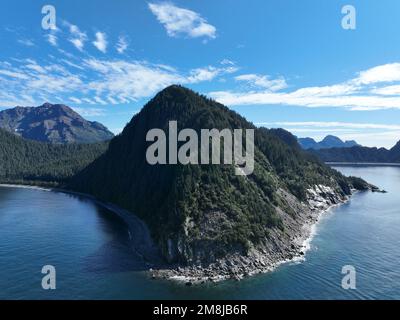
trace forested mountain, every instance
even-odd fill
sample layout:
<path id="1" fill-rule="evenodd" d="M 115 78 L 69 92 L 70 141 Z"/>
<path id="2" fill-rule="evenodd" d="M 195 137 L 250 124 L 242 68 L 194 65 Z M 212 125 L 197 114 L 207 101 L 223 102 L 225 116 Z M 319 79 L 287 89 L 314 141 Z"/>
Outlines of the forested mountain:
<path id="1" fill-rule="evenodd" d="M 357 147 L 347 148 L 336 148 L 316 150 L 310 151 L 314 154 L 319 157 L 322 161 L 329 162 L 359 162 L 382 163 L 400 163 L 400 140 L 394 147 L 389 150 L 382 148 Z"/>
<path id="2" fill-rule="evenodd" d="M 11 109 L 4 110 L 0 112 L 0 127 L 8 131 L 28 139 L 46 142 L 57 143 L 90 143 L 110 140 L 114 135 L 104 126 L 97 122 L 91 122 L 86 120 L 68 106 L 57 104 L 46 103 L 38 107 L 18 107 Z"/>
<path id="3" fill-rule="evenodd" d="M 77 173 L 103 153 L 108 148 L 108 142 L 101 142 L 93 144 L 78 144 L 60 145 L 38 142 L 25 139 L 17 136 L 0 128 L 0 182 L 4 183 L 51 184 L 65 183 L 71 176 Z"/>
<path id="4" fill-rule="evenodd" d="M 343 141 L 339 138 L 335 136 L 331 135 L 327 135 L 322 141 L 318 142 L 311 138 L 298 138 L 298 141 L 302 148 L 306 150 L 309 149 L 315 149 L 315 150 L 331 148 L 350 148 L 356 146 L 360 146 L 357 142 L 353 140 L 347 141 Z"/>
<path id="5" fill-rule="evenodd" d="M 170 262 L 207 264 L 230 254 L 245 255 L 251 251 L 262 247 L 273 254 L 283 254 L 286 249 L 290 252 L 290 244 L 301 225 L 300 221 L 295 227 L 287 221 L 296 220 L 305 209 L 302 203 L 307 201 L 309 190 L 320 184 L 331 190 L 330 199 L 350 194 L 350 188 L 368 189 L 369 185 L 360 179 L 346 178 L 294 144 L 295 138 L 287 132 L 257 128 L 235 112 L 218 103 L 181 86 L 171 86 L 159 93 L 133 118 L 120 135 L 111 140 L 108 151 L 75 177 L 69 185 L 71 189 L 91 194 L 103 200 L 112 202 L 132 211 L 146 222 L 165 256 Z M 151 143 L 146 141 L 146 135 L 151 129 L 159 128 L 168 133 L 168 122 L 177 120 L 178 129 L 191 128 L 198 132 L 202 129 L 255 129 L 255 172 L 248 176 L 236 176 L 234 165 L 149 165 L 146 160 L 146 150 Z"/>

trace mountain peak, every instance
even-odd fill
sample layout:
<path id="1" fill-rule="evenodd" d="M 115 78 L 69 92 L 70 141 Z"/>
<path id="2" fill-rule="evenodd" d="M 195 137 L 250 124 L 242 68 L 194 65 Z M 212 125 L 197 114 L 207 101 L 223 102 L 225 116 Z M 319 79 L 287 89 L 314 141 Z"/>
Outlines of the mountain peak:
<path id="1" fill-rule="evenodd" d="M 63 104 L 52 104 L 47 102 L 42 105 L 37 107 L 18 107 L 11 109 L 4 110 L 0 112 L 0 127 L 28 139 L 54 143 L 90 143 L 112 139 L 113 135 L 106 127 L 93 122 L 87 121 L 71 108 Z"/>
<path id="2" fill-rule="evenodd" d="M 156 100 L 160 98 L 164 100 L 165 101 L 171 100 L 171 99 L 175 101 L 183 101 L 189 97 L 193 97 L 200 96 L 200 95 L 192 90 L 181 85 L 174 84 L 167 87 L 158 93 L 154 98 Z"/>
<path id="3" fill-rule="evenodd" d="M 328 135 L 320 142 L 334 142 L 343 143 L 343 142 L 339 137 L 332 135 Z"/>
<path id="4" fill-rule="evenodd" d="M 400 153 L 400 141 L 399 141 L 389 150 L 391 151 L 395 151 Z"/>
<path id="5" fill-rule="evenodd" d="M 356 141 L 352 140 L 343 142 L 339 137 L 332 135 L 327 135 L 324 139 L 317 143 L 314 139 L 310 138 L 299 138 L 298 140 L 303 149 L 313 149 L 317 150 L 321 149 L 338 148 L 350 148 L 356 146 L 360 146 Z"/>
<path id="6" fill-rule="evenodd" d="M 281 129 L 258 128 L 230 109 L 189 89 L 179 86 L 170 86 L 159 93 L 135 116 L 121 134 L 111 140 L 110 147 L 104 155 L 71 180 L 69 187 L 80 192 L 90 193 L 100 200 L 116 203 L 135 213 L 146 222 L 166 260 L 172 263 L 208 265 L 221 258 L 246 255 L 251 248 L 264 248 L 263 244 L 268 240 L 289 236 L 283 231 L 286 218 L 281 219 L 282 215 L 291 215 L 275 208 L 278 203 L 288 203 L 283 194 L 287 195 L 297 208 L 304 207 L 299 204 L 307 199 L 307 190 L 324 181 L 342 196 L 351 189 L 348 179 L 340 176 L 341 185 L 337 181 L 337 173 L 299 149 L 293 135 Z M 256 151 L 254 159 L 257 168 L 250 177 L 235 176 L 235 164 L 214 165 L 178 164 L 171 165 L 149 164 L 147 154 L 151 142 L 146 139 L 149 130 L 157 128 L 167 131 L 170 120 L 178 121 L 179 128 L 191 128 L 197 132 L 201 129 L 253 129 L 255 136 L 254 147 Z M 290 248 L 290 238 L 285 238 Z M 200 154 L 198 145 L 195 154 Z M 270 237 L 272 231 L 277 237 Z M 266 249 L 274 247 L 267 245 Z"/>
<path id="7" fill-rule="evenodd" d="M 55 105 L 48 102 L 45 102 L 44 104 L 39 107 L 49 108 L 54 106 Z"/>

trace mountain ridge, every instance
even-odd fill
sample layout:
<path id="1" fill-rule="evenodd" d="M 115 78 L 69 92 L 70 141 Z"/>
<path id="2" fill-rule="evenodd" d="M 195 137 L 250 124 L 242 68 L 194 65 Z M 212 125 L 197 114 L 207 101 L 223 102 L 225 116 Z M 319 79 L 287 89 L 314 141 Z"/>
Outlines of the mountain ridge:
<path id="1" fill-rule="evenodd" d="M 309 149 L 320 150 L 318 149 L 339 148 L 337 147 L 350 148 L 356 146 L 360 146 L 357 142 L 353 140 L 349 140 L 343 141 L 339 138 L 337 136 L 331 135 L 327 135 L 325 138 L 318 142 L 316 141 L 312 138 L 306 137 L 308 138 L 298 138 L 298 141 L 302 148 L 306 150 Z"/>
<path id="2" fill-rule="evenodd" d="M 145 221 L 170 267 L 164 270 L 155 270 L 154 275 L 158 277 L 171 277 L 182 276 L 191 278 L 214 279 L 235 277 L 267 270 L 277 262 L 292 258 L 303 250 L 301 243 L 308 234 L 303 225 L 317 221 L 322 209 L 346 200 L 353 189 L 368 190 L 373 187 L 361 179 L 345 177 L 338 172 L 326 166 L 310 154 L 293 145 L 294 137 L 286 131 L 257 128 L 242 117 L 221 104 L 181 86 L 174 85 L 162 90 L 135 115 L 120 135 L 111 140 L 109 148 L 105 153 L 72 179 L 68 188 L 94 196 L 102 201 L 114 203 L 132 212 Z M 234 129 L 239 128 L 255 130 L 255 170 L 251 176 L 235 176 L 235 165 L 148 165 L 145 157 L 147 146 L 146 133 L 155 128 L 167 131 L 168 121 L 177 121 L 179 129 L 192 128 L 197 132 L 201 129 Z"/>
<path id="3" fill-rule="evenodd" d="M 335 148 L 315 150 L 309 150 L 310 152 L 319 157 L 322 161 L 327 162 L 349 162 L 360 163 L 364 162 L 375 163 L 400 163 L 400 140 L 397 144 L 390 149 L 383 148 L 369 147 L 365 147 L 359 146 L 348 148 Z"/>
<path id="4" fill-rule="evenodd" d="M 86 120 L 71 108 L 62 104 L 51 104 L 46 102 L 42 105 L 37 107 L 24 107 L 18 106 L 14 108 L 0 111 L 0 128 L 4 129 L 15 134 L 27 139 L 45 142 L 62 144 L 71 143 L 90 143 L 103 141 L 111 139 L 114 135 L 103 125 L 98 122 L 91 122 Z"/>

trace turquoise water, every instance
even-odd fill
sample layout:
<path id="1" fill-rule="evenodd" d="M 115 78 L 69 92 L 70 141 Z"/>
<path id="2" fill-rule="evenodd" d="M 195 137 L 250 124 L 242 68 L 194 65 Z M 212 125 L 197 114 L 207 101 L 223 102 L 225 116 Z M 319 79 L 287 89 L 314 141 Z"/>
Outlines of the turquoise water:
<path id="1" fill-rule="evenodd" d="M 388 194 L 372 193 L 360 193 L 355 195 L 350 202 L 332 210 L 324 216 L 317 228 L 317 232 L 305 257 L 305 261 L 283 265 L 273 272 L 249 278 L 239 282 L 233 281 L 191 287 L 167 281 L 151 280 L 144 271 L 145 266 L 129 245 L 129 236 L 125 225 L 112 213 L 87 200 L 65 194 L 38 190 L 0 187 L 0 299 L 400 299 L 400 167 L 339 167 L 343 173 L 362 177 L 388 191 Z M 57 271 L 57 290 L 46 291 L 41 288 L 41 268 L 45 265 L 54 265 Z M 357 290 L 344 290 L 341 286 L 342 275 L 341 270 L 344 265 L 353 265 L 357 272 Z"/>

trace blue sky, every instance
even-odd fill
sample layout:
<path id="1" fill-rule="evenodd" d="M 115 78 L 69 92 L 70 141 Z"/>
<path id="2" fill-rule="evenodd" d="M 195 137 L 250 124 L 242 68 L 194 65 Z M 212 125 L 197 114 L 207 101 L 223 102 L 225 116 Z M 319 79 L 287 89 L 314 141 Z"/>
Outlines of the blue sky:
<path id="1" fill-rule="evenodd" d="M 355 139 L 364 145 L 390 147 L 400 140 L 400 18 L 400 2 L 395 0 L 368 1 L 306 0 L 197 0 L 153 1 L 131 0 L 108 1 L 104 0 L 56 0 L 50 1 L 6 0 L 1 2 L 0 19 L 0 108 L 37 105 L 47 102 L 68 104 L 88 119 L 102 122 L 114 132 L 119 132 L 135 113 L 158 91 L 171 84 L 178 83 L 215 98 L 257 124 L 269 127 L 284 127 L 300 137 L 309 136 L 319 139 L 328 134 L 334 134 L 344 139 Z M 356 10 L 356 30 L 342 29 L 342 6 L 352 4 Z M 56 30 L 43 30 L 42 25 L 43 15 L 41 11 L 44 5 L 53 5 L 56 10 Z"/>

